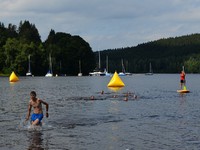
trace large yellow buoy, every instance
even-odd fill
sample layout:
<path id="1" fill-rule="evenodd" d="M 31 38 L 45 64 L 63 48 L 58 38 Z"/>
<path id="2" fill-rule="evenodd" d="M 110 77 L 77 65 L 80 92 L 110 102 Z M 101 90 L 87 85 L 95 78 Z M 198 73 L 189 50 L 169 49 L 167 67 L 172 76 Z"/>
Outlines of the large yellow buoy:
<path id="1" fill-rule="evenodd" d="M 113 76 L 107 86 L 110 87 L 124 87 L 125 85 L 121 79 L 118 75 L 116 71 Z"/>
<path id="2" fill-rule="evenodd" d="M 19 79 L 14 72 L 15 71 L 13 71 L 10 76 L 9 79 L 10 82 L 15 82 L 19 81 Z"/>

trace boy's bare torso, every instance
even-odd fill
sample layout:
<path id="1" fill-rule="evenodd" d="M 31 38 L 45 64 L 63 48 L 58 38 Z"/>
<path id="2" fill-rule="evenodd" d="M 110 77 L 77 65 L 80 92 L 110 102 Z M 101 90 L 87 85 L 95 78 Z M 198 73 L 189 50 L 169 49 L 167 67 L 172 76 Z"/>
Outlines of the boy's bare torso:
<path id="1" fill-rule="evenodd" d="M 34 110 L 32 111 L 36 114 L 39 114 L 43 113 L 42 110 L 42 105 L 40 100 L 38 99 L 34 100 L 36 101 L 30 100 L 30 104 L 33 108 Z"/>

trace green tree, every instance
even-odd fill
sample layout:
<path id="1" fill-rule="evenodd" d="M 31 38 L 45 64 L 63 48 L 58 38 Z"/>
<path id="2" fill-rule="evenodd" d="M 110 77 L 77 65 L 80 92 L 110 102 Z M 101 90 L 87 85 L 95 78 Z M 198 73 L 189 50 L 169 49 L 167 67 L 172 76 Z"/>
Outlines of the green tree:
<path id="1" fill-rule="evenodd" d="M 30 43 L 33 42 L 39 44 L 41 43 L 41 39 L 38 31 L 34 24 L 30 24 L 30 22 L 28 21 L 21 22 L 23 21 L 21 21 L 18 29 L 20 41 L 22 41 L 26 43 Z"/>
<path id="2" fill-rule="evenodd" d="M 184 62 L 185 67 L 187 70 L 187 72 L 195 73 L 199 73 L 200 71 L 200 55 L 196 56 L 194 58 L 194 56 L 189 58 L 189 59 Z"/>
<path id="3" fill-rule="evenodd" d="M 46 53 L 46 57 L 48 57 L 49 53 L 51 53 L 53 66 L 54 69 L 53 69 L 55 73 L 60 74 L 77 75 L 79 71 L 79 60 L 81 60 L 82 64 L 82 71 L 86 76 L 93 67 L 91 64 L 94 64 L 94 56 L 92 51 L 91 48 L 88 43 L 84 41 L 81 37 L 77 36 L 72 36 L 69 34 L 60 32 L 56 33 L 52 29 L 47 39 L 44 44 L 45 45 Z"/>
<path id="4" fill-rule="evenodd" d="M 8 38 L 8 41 L 7 39 L 5 46 L 4 44 L 5 54 L 4 52 L 5 56 L 5 64 L 4 71 L 5 73 L 9 73 L 14 70 L 18 70 L 17 69 L 15 62 L 15 59 L 19 52 L 19 41 L 14 38 Z"/>

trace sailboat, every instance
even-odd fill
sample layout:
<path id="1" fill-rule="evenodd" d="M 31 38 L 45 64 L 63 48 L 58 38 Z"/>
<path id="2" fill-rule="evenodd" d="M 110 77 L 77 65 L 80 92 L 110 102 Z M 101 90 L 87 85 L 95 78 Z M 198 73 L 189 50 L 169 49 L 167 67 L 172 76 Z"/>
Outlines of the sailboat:
<path id="1" fill-rule="evenodd" d="M 123 61 L 123 59 L 121 60 L 122 68 L 122 72 L 118 72 L 120 73 L 117 75 L 121 76 L 132 75 L 132 73 L 126 72 L 125 69 Z"/>
<path id="2" fill-rule="evenodd" d="M 82 76 L 81 67 L 81 61 L 79 59 L 79 71 L 78 76 Z"/>
<path id="3" fill-rule="evenodd" d="M 152 66 L 150 61 L 149 68 L 149 72 L 144 75 L 153 75 Z"/>
<path id="4" fill-rule="evenodd" d="M 125 68 L 123 63 L 123 59 L 121 59 L 122 71 L 121 73 L 120 71 L 118 75 L 121 76 L 126 76 L 125 72 Z"/>
<path id="5" fill-rule="evenodd" d="M 32 76 L 30 63 L 30 54 L 28 57 L 29 62 L 28 67 L 28 73 L 27 71 L 26 76 Z"/>
<path id="6" fill-rule="evenodd" d="M 52 77 L 53 75 L 52 67 L 51 54 L 49 54 L 49 70 L 45 76 L 46 77 Z"/>
<path id="7" fill-rule="evenodd" d="M 108 56 L 106 56 L 106 68 L 104 70 L 105 76 L 111 76 L 111 73 L 108 73 Z"/>
<path id="8" fill-rule="evenodd" d="M 99 53 L 99 69 L 94 70 L 94 71 L 89 73 L 89 76 L 105 76 L 105 73 L 101 71 L 100 70 L 101 66 L 100 57 L 100 50 Z"/>

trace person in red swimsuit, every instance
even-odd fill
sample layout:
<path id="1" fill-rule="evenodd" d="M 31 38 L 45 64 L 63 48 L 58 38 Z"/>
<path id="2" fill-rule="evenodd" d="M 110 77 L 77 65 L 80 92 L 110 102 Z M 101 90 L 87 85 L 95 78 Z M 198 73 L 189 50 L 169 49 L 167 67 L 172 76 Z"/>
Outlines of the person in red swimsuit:
<path id="1" fill-rule="evenodd" d="M 181 71 L 180 78 L 180 86 L 182 90 L 183 88 L 184 87 L 186 82 L 185 77 L 185 72 L 183 71 Z"/>

